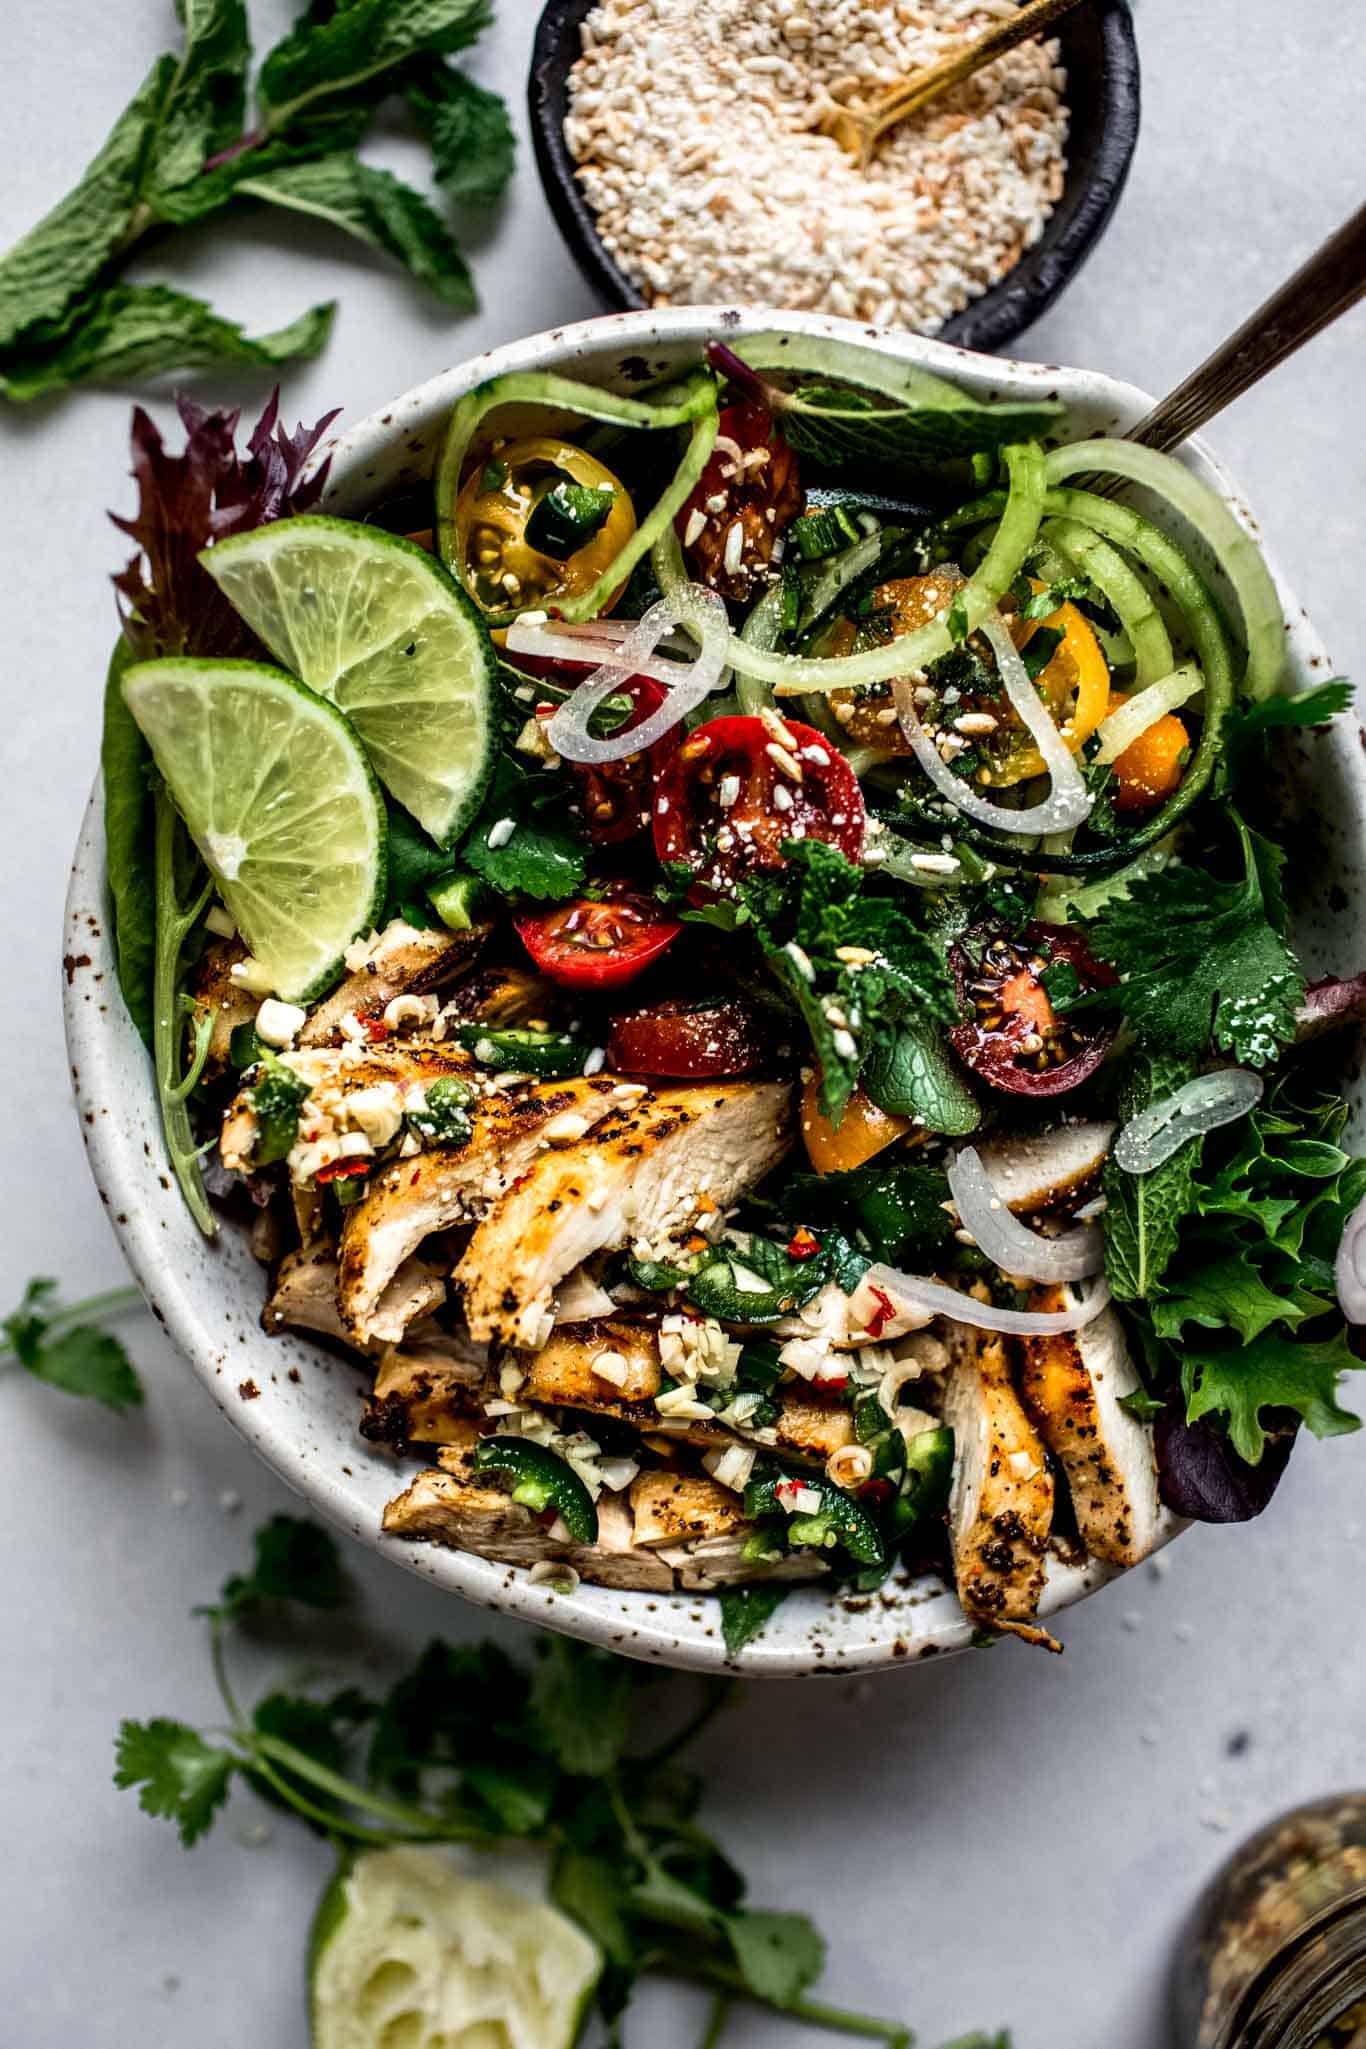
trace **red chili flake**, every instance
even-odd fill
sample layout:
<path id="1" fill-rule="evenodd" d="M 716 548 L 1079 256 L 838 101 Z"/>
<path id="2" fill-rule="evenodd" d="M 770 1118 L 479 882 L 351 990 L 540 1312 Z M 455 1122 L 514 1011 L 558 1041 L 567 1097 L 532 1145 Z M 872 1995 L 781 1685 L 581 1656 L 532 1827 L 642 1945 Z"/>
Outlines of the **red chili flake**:
<path id="1" fill-rule="evenodd" d="M 858 1499 L 874 1505 L 879 1505 L 890 1499 L 895 1491 L 891 1481 L 883 1477 L 868 1480 L 858 1491 Z"/>
<path id="2" fill-rule="evenodd" d="M 805 1260 L 814 1256 L 821 1250 L 820 1242 L 810 1230 L 805 1227 L 799 1227 L 788 1242 L 787 1251 L 789 1257 L 796 1260 Z"/>
<path id="3" fill-rule="evenodd" d="M 319 1169 L 315 1178 L 319 1185 L 345 1179 L 364 1178 L 370 1171 L 369 1162 L 343 1159 L 324 1166 Z"/>
<path id="4" fill-rule="evenodd" d="M 374 1042 L 382 1042 L 390 1036 L 390 1028 L 381 1016 L 368 1016 L 360 1019 L 367 1037 Z"/>
<path id="5" fill-rule="evenodd" d="M 875 1286 L 870 1286 L 870 1291 L 879 1305 L 876 1315 L 868 1321 L 867 1328 L 869 1337 L 875 1341 L 879 1339 L 886 1324 L 895 1318 L 896 1312 L 892 1299 L 883 1291 Z"/>
<path id="6" fill-rule="evenodd" d="M 847 1389 L 849 1382 L 847 1374 L 838 1376 L 822 1377 L 817 1384 L 821 1389 L 833 1392 L 842 1392 Z"/>

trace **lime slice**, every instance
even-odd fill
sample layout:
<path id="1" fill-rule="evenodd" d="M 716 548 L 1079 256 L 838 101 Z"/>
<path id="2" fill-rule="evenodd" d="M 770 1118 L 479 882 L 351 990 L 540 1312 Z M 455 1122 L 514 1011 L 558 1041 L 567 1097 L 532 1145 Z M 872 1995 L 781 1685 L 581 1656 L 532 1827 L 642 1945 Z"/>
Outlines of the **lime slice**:
<path id="1" fill-rule="evenodd" d="M 319 1904 L 310 1949 L 312 2049 L 520 2049 L 572 2049 L 602 1966 L 598 1948 L 560 1911 L 501 1885 L 474 1879 L 439 1848 L 399 1846 L 361 1854 L 331 1882 Z"/>
<path id="2" fill-rule="evenodd" d="M 384 897 L 387 827 L 382 797 L 356 734 L 337 709 L 279 670 L 251 662 L 168 658 L 131 665 L 123 678 L 124 699 L 230 912 L 279 996 L 295 1001 L 311 999 L 335 980 L 347 943 L 374 924 Z"/>
<path id="3" fill-rule="evenodd" d="M 436 561 L 417 545 L 374 528 L 321 516 L 286 518 L 206 548 L 199 559 L 241 616 L 281 662 L 314 690 L 334 701 L 354 723 L 379 778 L 439 844 L 448 844 L 477 810 L 493 760 L 493 647 L 475 604 Z"/>

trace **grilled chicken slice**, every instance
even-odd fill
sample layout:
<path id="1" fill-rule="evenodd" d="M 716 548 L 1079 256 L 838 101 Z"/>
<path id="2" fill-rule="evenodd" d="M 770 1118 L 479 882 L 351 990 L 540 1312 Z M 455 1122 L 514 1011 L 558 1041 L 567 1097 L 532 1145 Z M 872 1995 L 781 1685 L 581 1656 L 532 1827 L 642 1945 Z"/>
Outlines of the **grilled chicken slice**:
<path id="1" fill-rule="evenodd" d="M 539 1154 L 553 1144 L 557 1120 L 568 1120 L 560 1129 L 586 1130 L 620 1110 L 610 1077 L 595 1076 L 488 1094 L 471 1104 L 472 1136 L 463 1148 L 440 1147 L 392 1163 L 378 1172 L 365 1196 L 347 1211 L 342 1235 L 338 1300 L 343 1322 L 357 1344 L 400 1341 L 404 1327 L 379 1309 L 380 1302 L 398 1268 L 430 1234 L 473 1221 L 531 1169 Z"/>
<path id="2" fill-rule="evenodd" d="M 553 1324 L 553 1295 L 561 1279 L 596 1252 L 643 1241 L 651 1245 L 675 1242 L 758 1182 L 781 1157 L 788 1144 L 791 1090 L 783 1083 L 721 1082 L 647 1090 L 622 1104 L 578 1142 L 542 1156 L 526 1180 L 502 1200 L 477 1229 L 456 1274 L 465 1291 L 466 1320 L 473 1337 L 533 1350 L 543 1342 Z"/>
<path id="3" fill-rule="evenodd" d="M 455 1019 L 486 1024 L 495 1029 L 518 1027 L 538 1020 L 549 1022 L 557 1017 L 565 998 L 550 981 L 527 968 L 481 965 L 449 993 L 449 1008 Z"/>
<path id="4" fill-rule="evenodd" d="M 738 1496 L 705 1476 L 667 1469 L 643 1471 L 628 1489 L 636 1544 L 644 1546 L 673 1545 L 731 1536 L 747 1528 Z"/>
<path id="5" fill-rule="evenodd" d="M 461 1444 L 467 1442 L 473 1416 L 477 1415 L 486 1366 L 470 1349 L 460 1347 L 440 1332 L 424 1340 L 412 1339 L 404 1346 L 387 1350 L 376 1375 L 372 1397 L 360 1424 L 361 1434 L 372 1443 L 385 1444 L 401 1454 L 413 1443 Z"/>
<path id="6" fill-rule="evenodd" d="M 949 1505 L 950 1536 L 959 1598 L 967 1617 L 990 1628 L 1040 1636 L 1029 1626 L 1044 1586 L 1046 1548 L 1053 1518 L 1054 1488 L 1044 1449 L 1013 1387 L 1005 1343 L 999 1335 L 956 1324 L 947 1326 L 951 1360 L 944 1388 L 942 1419 L 955 1434 L 954 1472 Z"/>
<path id="7" fill-rule="evenodd" d="M 544 1560 L 564 1561 L 584 1578 L 605 1585 L 667 1593 L 674 1587 L 672 1568 L 634 1545 L 631 1514 L 623 1497 L 605 1494 L 598 1501 L 599 1540 L 590 1547 L 554 1541 L 530 1510 L 514 1502 L 506 1490 L 472 1473 L 470 1459 L 479 1434 L 469 1423 L 456 1441 L 442 1447 L 437 1467 L 424 1470 L 406 1491 L 386 1505 L 382 1526 L 389 1535 L 438 1543 L 505 1563 L 528 1566 Z"/>
<path id="8" fill-rule="evenodd" d="M 343 1043 L 342 1021 L 353 1015 L 363 1022 L 381 1019 L 388 1004 L 402 994 L 426 994 L 444 987 L 469 970 L 492 929 L 491 923 L 478 923 L 462 933 L 439 926 L 424 931 L 399 920 L 392 921 L 370 946 L 365 964 L 347 975 L 340 985 L 313 1009 L 298 1038 L 301 1046 L 325 1046 Z"/>
<path id="9" fill-rule="evenodd" d="M 281 1261 L 262 1316 L 263 1329 L 275 1336 L 287 1326 L 306 1329 L 354 1346 L 355 1340 L 341 1320 L 337 1300 L 338 1260 L 332 1245 L 321 1242 L 292 1251 Z M 405 1261 L 393 1276 L 382 1300 L 382 1319 L 387 1322 L 402 1320 L 404 1328 L 444 1302 L 447 1281 L 427 1264 L 415 1258 Z"/>
<path id="10" fill-rule="evenodd" d="M 1108 1307 L 1086 1327 L 1073 1333 L 1025 1338 L 1021 1390 L 1026 1408 L 1066 1473 L 1082 1539 L 1089 1554 L 1121 1566 L 1136 1565 L 1154 1549 L 1164 1524 L 1151 1430 L 1121 1407 L 1121 1400 L 1142 1385 L 1116 1313 Z M 1043 1312 L 1071 1308 L 1075 1299 L 1067 1288 L 1046 1288 L 1035 1292 L 1031 1306 Z"/>
<path id="11" fill-rule="evenodd" d="M 215 1079 L 228 1069 L 231 1035 L 239 1025 L 254 1023 L 261 999 L 243 989 L 230 975 L 231 966 L 247 958 L 247 948 L 239 937 L 209 945 L 201 957 L 193 978 L 193 1010 L 187 1027 L 192 1040 L 205 1016 L 212 1020 L 204 1071 L 207 1078 Z"/>
<path id="12" fill-rule="evenodd" d="M 757 1429 L 659 1414 L 654 1405 L 662 1377 L 656 1325 L 618 1316 L 556 1327 L 546 1344 L 526 1362 L 526 1377 L 518 1396 L 541 1406 L 570 1408 L 618 1420 L 666 1438 L 704 1447 L 720 1447 L 732 1442 L 771 1448 L 819 1465 L 854 1438 L 852 1412 L 842 1401 L 826 1403 L 810 1398 L 799 1382 L 777 1388 L 772 1398 L 781 1410 L 773 1426 Z M 622 1381 L 595 1371 L 594 1362 L 607 1354 L 613 1376 L 625 1369 Z"/>
<path id="13" fill-rule="evenodd" d="M 479 1071 L 471 1056 L 457 1046 L 422 1041 L 374 1045 L 310 1048 L 280 1056 L 325 1105 L 339 1100 L 343 1107 L 349 1098 L 374 1089 L 389 1090 L 427 1084 L 445 1076 L 472 1077 Z M 248 1090 L 241 1090 L 225 1112 L 220 1138 L 220 1151 L 224 1166 L 231 1171 L 250 1172 L 257 1139 L 257 1125 Z"/>
<path id="14" fill-rule="evenodd" d="M 1070 1206 L 1083 1199 L 1098 1182 L 1116 1127 L 1114 1123 L 1093 1121 L 1063 1124 L 1039 1133 L 1007 1136 L 980 1146 L 980 1159 L 1001 1198 L 1012 1212 L 1024 1215 Z"/>

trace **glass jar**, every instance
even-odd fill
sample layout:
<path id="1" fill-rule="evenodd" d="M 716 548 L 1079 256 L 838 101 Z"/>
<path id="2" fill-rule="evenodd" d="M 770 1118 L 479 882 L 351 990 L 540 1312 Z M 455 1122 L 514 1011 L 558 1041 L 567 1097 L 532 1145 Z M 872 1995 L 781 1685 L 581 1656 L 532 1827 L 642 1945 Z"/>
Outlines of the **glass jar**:
<path id="1" fill-rule="evenodd" d="M 1266 1826 L 1238 1849 L 1210 1882 L 1179 1945 L 1173 1980 L 1173 2041 L 1176 2049 L 1366 2049 L 1366 1797 L 1365 1793 L 1335 1796 L 1291 1811 Z"/>

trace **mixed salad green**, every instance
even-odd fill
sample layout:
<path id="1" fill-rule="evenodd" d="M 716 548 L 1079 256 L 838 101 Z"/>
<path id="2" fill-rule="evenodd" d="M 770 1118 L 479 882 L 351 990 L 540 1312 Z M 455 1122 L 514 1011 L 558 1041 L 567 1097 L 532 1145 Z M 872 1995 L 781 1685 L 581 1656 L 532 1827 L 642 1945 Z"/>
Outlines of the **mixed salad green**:
<path id="1" fill-rule="evenodd" d="M 201 1135 L 226 1106 L 220 1162 L 244 1178 L 291 1285 L 332 1261 L 330 1317 L 288 1314 L 384 1358 L 367 1434 L 440 1460 L 390 1525 L 492 1552 L 604 1577 L 605 1506 L 631 1504 L 630 1542 L 686 1584 L 705 1546 L 730 1545 L 716 1580 L 834 1571 L 863 1589 L 948 1547 L 969 1615 L 1028 1633 L 1057 1551 L 1131 1563 L 1162 1538 L 1165 1513 L 1236 1520 L 1266 1505 L 1302 1422 L 1322 1436 L 1358 1427 L 1337 1397 L 1366 1308 L 1366 1163 L 1342 1144 L 1348 1110 L 1300 1048 L 1366 1013 L 1366 976 L 1308 985 L 1290 936 L 1289 843 L 1275 800 L 1275 755 L 1347 708 L 1341 679 L 1292 693 L 1279 598 L 1256 544 L 1223 501 L 1179 462 L 1124 441 L 1068 441 L 1065 408 L 1046 398 L 978 402 L 920 367 L 785 335 L 719 344 L 667 387 L 628 397 L 540 372 L 492 378 L 455 405 L 435 467 L 435 493 L 378 505 L 364 526 L 318 515 L 317 431 L 288 438 L 269 415 L 239 461 L 228 420 L 186 408 L 187 454 L 171 458 L 141 414 L 134 435 L 142 503 L 105 720 L 106 815 L 121 978 L 131 1014 L 153 1044 L 171 1160 L 207 1231 Z M 381 1327 L 376 1244 L 408 1205 L 428 1279 L 419 1308 Z M 643 1517 L 663 1478 L 691 1504 L 682 1520 Z M 526 1157 L 509 1152 L 508 1104 L 542 1131 Z M 533 1548 L 508 1545 L 507 1492 Z"/>

